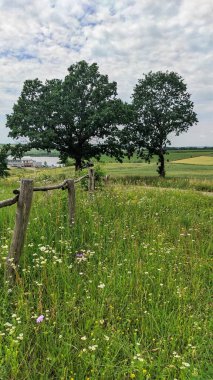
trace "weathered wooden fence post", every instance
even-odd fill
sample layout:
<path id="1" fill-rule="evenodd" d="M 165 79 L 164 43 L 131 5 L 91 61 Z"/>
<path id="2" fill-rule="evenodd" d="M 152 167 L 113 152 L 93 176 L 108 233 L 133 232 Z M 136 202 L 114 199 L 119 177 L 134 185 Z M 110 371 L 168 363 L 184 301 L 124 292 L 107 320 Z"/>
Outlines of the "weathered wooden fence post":
<path id="1" fill-rule="evenodd" d="M 89 168 L 89 175 L 88 186 L 88 190 L 90 191 L 94 191 L 95 189 L 95 173 L 93 168 Z"/>
<path id="2" fill-rule="evenodd" d="M 75 184 L 73 179 L 69 179 L 65 182 L 67 183 L 68 193 L 68 200 L 69 218 L 69 222 L 71 226 L 73 226 L 75 219 Z"/>
<path id="3" fill-rule="evenodd" d="M 17 206 L 15 226 L 12 241 L 7 259 L 7 268 L 6 275 L 9 281 L 15 281 L 17 267 L 19 263 L 20 258 L 24 244 L 31 206 L 33 194 L 33 180 L 27 179 L 22 179 L 21 184 L 20 191 Z"/>

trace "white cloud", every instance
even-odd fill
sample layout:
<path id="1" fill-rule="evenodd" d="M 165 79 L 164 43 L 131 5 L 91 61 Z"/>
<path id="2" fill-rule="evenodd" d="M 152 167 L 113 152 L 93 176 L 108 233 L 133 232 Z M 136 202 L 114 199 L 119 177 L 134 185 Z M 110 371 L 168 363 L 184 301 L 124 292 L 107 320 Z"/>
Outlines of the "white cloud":
<path id="1" fill-rule="evenodd" d="M 5 1 L 0 1 L 0 62 L 1 66 L 0 89 L 0 137 L 6 142 L 5 113 L 10 113 L 13 105 L 20 93 L 24 80 L 37 77 L 43 81 L 47 78 L 64 77 L 69 66 L 79 60 L 84 59 L 90 62 L 97 62 L 101 72 L 109 74 L 110 79 L 118 81 L 118 93 L 123 99 L 128 100 L 137 81 L 147 71 L 170 70 L 178 72 L 184 79 L 192 96 L 200 123 L 199 128 L 205 129 L 206 145 L 213 145 L 212 126 L 212 118 L 213 52 L 211 46 L 213 38 L 212 20 L 213 10 L 212 0 L 163 0 L 119 0 L 96 0 L 92 2 L 88 0 L 43 0 L 42 2 L 21 0 Z M 190 132 L 190 140 L 192 145 L 198 144 L 197 126 L 192 128 Z M 176 143 L 184 138 L 188 146 L 188 133 L 172 140 Z"/>

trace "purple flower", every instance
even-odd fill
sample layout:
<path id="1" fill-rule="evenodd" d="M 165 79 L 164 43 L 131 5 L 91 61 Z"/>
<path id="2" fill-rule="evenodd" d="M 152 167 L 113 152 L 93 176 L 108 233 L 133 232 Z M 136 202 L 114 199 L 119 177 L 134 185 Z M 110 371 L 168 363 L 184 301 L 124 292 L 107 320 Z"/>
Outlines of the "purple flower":
<path id="1" fill-rule="evenodd" d="M 77 253 L 76 256 L 76 258 L 82 258 L 83 256 L 83 254 L 81 253 Z"/>
<path id="2" fill-rule="evenodd" d="M 84 252 L 80 251 L 76 253 L 76 258 L 79 259 L 83 258 L 84 256 Z"/>
<path id="3" fill-rule="evenodd" d="M 37 323 L 41 323 L 44 319 L 44 315 L 40 315 L 36 320 Z"/>

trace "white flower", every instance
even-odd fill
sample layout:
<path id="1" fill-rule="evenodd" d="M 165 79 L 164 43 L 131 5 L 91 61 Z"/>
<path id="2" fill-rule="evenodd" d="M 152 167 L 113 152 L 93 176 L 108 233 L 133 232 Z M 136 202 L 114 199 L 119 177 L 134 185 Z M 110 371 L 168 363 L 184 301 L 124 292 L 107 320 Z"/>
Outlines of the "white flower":
<path id="1" fill-rule="evenodd" d="M 140 357 L 138 357 L 138 359 L 140 362 L 144 362 L 144 359 Z"/>
<path id="2" fill-rule="evenodd" d="M 3 325 L 6 327 L 12 327 L 12 324 L 8 322 L 7 322 Z"/>
<path id="3" fill-rule="evenodd" d="M 104 335 L 105 340 L 108 341 L 109 341 L 110 338 L 106 335 Z"/>
<path id="4" fill-rule="evenodd" d="M 44 246 L 43 246 L 39 247 L 39 248 L 41 252 L 44 252 L 48 249 Z"/>
<path id="5" fill-rule="evenodd" d="M 182 362 L 182 365 L 185 367 L 190 367 L 190 364 L 186 362 Z"/>
<path id="6" fill-rule="evenodd" d="M 99 288 L 103 289 L 105 286 L 105 284 L 104 283 L 100 283 L 98 286 L 98 288 Z"/>
<path id="7" fill-rule="evenodd" d="M 95 345 L 87 347 L 90 349 L 88 350 L 95 351 L 98 346 L 99 345 Z"/>
<path id="8" fill-rule="evenodd" d="M 86 336 L 82 336 L 81 339 L 82 340 L 86 340 L 88 338 Z"/>

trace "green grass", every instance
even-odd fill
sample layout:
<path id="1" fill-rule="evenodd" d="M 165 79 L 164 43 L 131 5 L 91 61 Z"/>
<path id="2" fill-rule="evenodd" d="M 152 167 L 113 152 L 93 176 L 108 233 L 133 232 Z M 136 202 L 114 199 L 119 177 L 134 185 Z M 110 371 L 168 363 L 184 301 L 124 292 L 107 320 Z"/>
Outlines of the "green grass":
<path id="1" fill-rule="evenodd" d="M 4 265 L 14 225 L 15 205 L 0 210 L 0 266 L 1 291 L 0 296 L 0 380 L 45 380 L 49 379 L 64 380 L 118 380 L 122 379 L 191 380 L 209 380 L 213 377 L 210 346 L 210 311 L 211 299 L 210 276 L 210 255 L 213 248 L 212 214 L 213 198 L 197 193 L 143 188 L 139 186 L 109 186 L 93 195 L 78 189 L 77 196 L 76 222 L 71 231 L 67 219 L 67 191 L 56 190 L 48 193 L 35 193 L 24 252 L 20 265 L 18 283 L 12 290 L 4 279 Z M 13 189 L 18 186 L 16 177 L 0 183 L 0 200 L 10 197 Z M 75 254 L 84 250 L 84 260 L 79 262 Z M 37 325 L 36 318 L 43 313 L 45 319 Z M 58 175 L 68 174 L 59 169 Z M 43 178 L 43 183 L 50 179 Z"/>
<path id="2" fill-rule="evenodd" d="M 157 167 L 155 163 L 125 163 L 121 164 L 117 163 L 112 163 L 108 164 L 103 164 L 103 166 L 109 175 L 116 176 L 116 177 L 125 175 L 134 176 L 136 175 L 145 177 L 146 176 L 157 176 L 156 169 Z M 199 178 L 206 178 L 213 179 L 213 166 L 205 166 L 181 164 L 177 164 L 167 163 L 166 166 L 166 177 Z"/>

